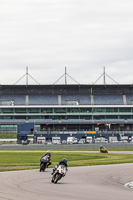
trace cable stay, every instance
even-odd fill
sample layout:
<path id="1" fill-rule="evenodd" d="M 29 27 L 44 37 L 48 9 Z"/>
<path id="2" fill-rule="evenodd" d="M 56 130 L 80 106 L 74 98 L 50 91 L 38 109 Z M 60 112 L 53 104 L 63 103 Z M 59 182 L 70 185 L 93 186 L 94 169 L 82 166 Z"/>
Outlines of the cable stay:
<path id="1" fill-rule="evenodd" d="M 66 68 L 65 66 L 65 73 L 52 85 L 54 85 L 61 79 L 63 79 L 61 78 L 65 76 L 65 85 L 67 85 L 67 76 L 73 80 L 73 81 L 79 85 L 80 85 L 77 81 L 68 74 L 67 75 Z"/>
<path id="2" fill-rule="evenodd" d="M 39 85 L 40 85 L 28 72 L 28 67 L 26 67 L 26 74 L 25 74 L 15 83 L 13 84 L 15 85 L 19 82 L 26 76 L 26 85 L 28 85 L 28 77 L 29 77 L 35 82 Z"/>

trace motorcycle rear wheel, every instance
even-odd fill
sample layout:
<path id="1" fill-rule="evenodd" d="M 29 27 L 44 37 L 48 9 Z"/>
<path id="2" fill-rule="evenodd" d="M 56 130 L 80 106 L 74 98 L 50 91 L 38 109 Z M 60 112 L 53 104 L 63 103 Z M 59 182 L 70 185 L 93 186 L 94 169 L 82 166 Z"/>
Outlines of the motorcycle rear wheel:
<path id="1" fill-rule="evenodd" d="M 44 164 L 43 170 L 44 172 L 46 168 L 46 164 Z"/>
<path id="2" fill-rule="evenodd" d="M 43 169 L 43 163 L 41 163 L 40 166 L 40 173 Z"/>
<path id="3" fill-rule="evenodd" d="M 40 165 L 40 172 L 43 171 L 45 171 L 46 167 L 46 164 L 42 163 Z"/>

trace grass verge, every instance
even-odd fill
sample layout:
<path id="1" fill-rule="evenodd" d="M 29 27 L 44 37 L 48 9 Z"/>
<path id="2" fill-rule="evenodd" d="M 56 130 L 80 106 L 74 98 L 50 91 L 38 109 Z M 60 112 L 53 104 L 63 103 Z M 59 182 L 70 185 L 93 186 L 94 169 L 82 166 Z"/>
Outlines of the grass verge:
<path id="1" fill-rule="evenodd" d="M 52 163 L 51 168 L 53 168 L 63 157 L 67 158 L 69 167 L 78 166 L 83 166 L 102 165 L 112 164 L 129 163 L 133 163 L 133 154 L 115 154 L 111 153 L 107 154 L 91 153 L 83 153 L 65 152 L 67 153 L 60 152 L 56 153 L 52 152 Z M 19 170 L 28 169 L 32 169 L 39 168 L 40 162 L 40 158 L 44 151 L 42 153 L 40 152 L 0 152 L 0 171 Z"/>

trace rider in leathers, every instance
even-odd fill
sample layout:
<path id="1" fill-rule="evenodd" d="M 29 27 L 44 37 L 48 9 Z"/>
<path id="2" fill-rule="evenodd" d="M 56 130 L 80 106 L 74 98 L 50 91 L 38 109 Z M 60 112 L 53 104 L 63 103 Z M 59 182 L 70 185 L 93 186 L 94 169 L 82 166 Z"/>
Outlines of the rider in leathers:
<path id="1" fill-rule="evenodd" d="M 65 158 L 63 158 L 62 161 L 59 162 L 56 166 L 56 168 L 53 169 L 53 173 L 52 173 L 53 175 L 56 169 L 57 168 L 58 168 L 59 165 L 64 165 L 67 171 L 68 171 L 67 167 L 68 167 L 67 163 L 67 159 Z"/>
<path id="2" fill-rule="evenodd" d="M 49 150 L 41 157 L 43 157 L 47 155 L 49 156 L 49 161 L 47 165 L 47 168 L 50 164 L 51 166 L 51 154 Z"/>

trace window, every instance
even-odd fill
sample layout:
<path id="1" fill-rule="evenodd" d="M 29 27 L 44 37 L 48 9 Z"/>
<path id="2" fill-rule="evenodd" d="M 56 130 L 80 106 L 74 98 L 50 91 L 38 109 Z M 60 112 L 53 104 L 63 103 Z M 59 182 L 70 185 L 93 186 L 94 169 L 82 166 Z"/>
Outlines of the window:
<path id="1" fill-rule="evenodd" d="M 15 111 L 15 113 L 26 113 L 26 108 L 16 108 Z"/>
<path id="2" fill-rule="evenodd" d="M 93 108 L 93 112 L 96 113 L 105 113 L 106 111 L 106 109 L 104 108 Z"/>
<path id="3" fill-rule="evenodd" d="M 92 112 L 92 108 L 80 108 L 80 113 L 91 113 Z"/>
<path id="4" fill-rule="evenodd" d="M 119 108 L 119 112 L 131 112 L 131 108 Z"/>
<path id="5" fill-rule="evenodd" d="M 54 108 L 54 113 L 66 113 L 66 109 L 64 108 Z"/>
<path id="6" fill-rule="evenodd" d="M 53 113 L 53 109 L 51 108 L 41 108 L 41 113 Z"/>
<path id="7" fill-rule="evenodd" d="M 3 113 L 13 113 L 13 109 L 11 108 L 2 108 L 1 111 Z"/>
<path id="8" fill-rule="evenodd" d="M 110 113 L 113 112 L 118 112 L 118 108 L 106 108 L 106 112 Z"/>
<path id="9" fill-rule="evenodd" d="M 30 113 L 39 113 L 39 108 L 29 108 L 28 111 Z"/>

